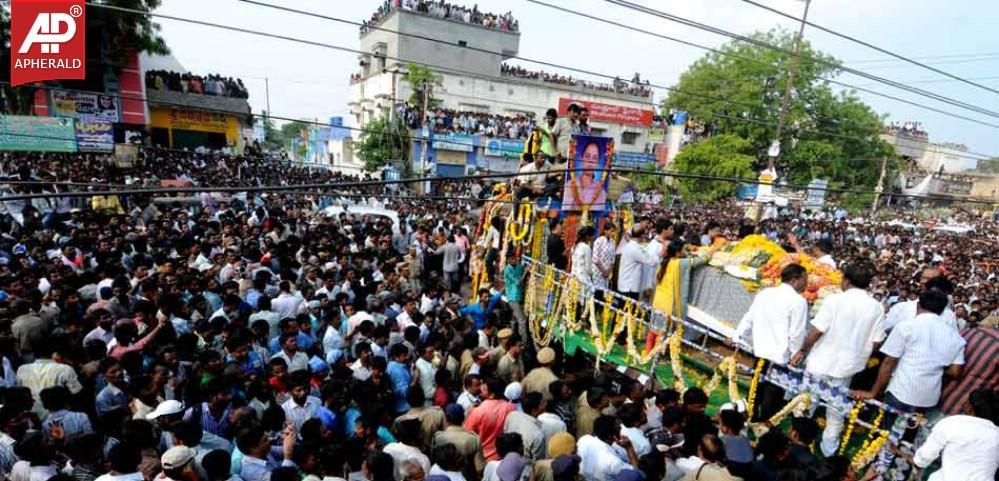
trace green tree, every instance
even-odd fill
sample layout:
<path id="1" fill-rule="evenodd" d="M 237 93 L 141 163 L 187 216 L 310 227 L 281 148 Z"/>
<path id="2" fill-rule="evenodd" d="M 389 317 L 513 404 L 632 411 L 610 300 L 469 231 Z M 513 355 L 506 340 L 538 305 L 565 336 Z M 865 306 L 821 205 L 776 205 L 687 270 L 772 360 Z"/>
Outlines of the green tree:
<path id="1" fill-rule="evenodd" d="M 782 150 L 777 168 L 781 176 L 807 183 L 813 176 L 828 176 L 831 182 L 869 187 L 876 183 L 880 172 L 880 157 L 892 155 L 892 148 L 878 137 L 883 129 L 883 119 L 852 92 L 835 93 L 825 80 L 838 74 L 838 70 L 829 64 L 799 60 L 781 141 Z M 706 55 L 690 66 L 663 104 L 665 110 L 672 108 L 688 111 L 692 119 L 714 124 L 716 132 L 738 136 L 749 142 L 751 155 L 756 159 L 755 168 L 761 167 L 774 136 L 790 67 L 790 55 L 742 41 L 733 41 Z M 793 49 L 794 35 L 781 29 L 764 33 L 756 33 L 751 37 L 789 51 Z M 801 55 L 837 64 L 836 59 L 814 49 L 808 41 L 802 41 Z"/>
<path id="2" fill-rule="evenodd" d="M 268 115 L 267 111 L 264 110 L 260 118 L 264 128 L 264 147 L 269 150 L 276 150 L 285 146 L 285 143 L 280 131 L 276 126 L 273 120 Z"/>
<path id="3" fill-rule="evenodd" d="M 999 174 L 999 157 L 994 157 L 987 160 L 983 160 L 979 161 L 976 170 L 981 173 L 994 174 Z"/>
<path id="4" fill-rule="evenodd" d="M 720 134 L 685 147 L 674 159 L 673 168 L 677 172 L 687 174 L 747 178 L 754 178 L 753 166 L 754 160 L 752 143 L 735 135 Z M 711 201 L 735 195 L 737 183 L 726 181 L 712 181 L 680 178 L 678 182 L 679 191 L 685 201 Z"/>
<path id="5" fill-rule="evenodd" d="M 412 91 L 409 100 L 409 104 L 422 111 L 424 104 L 424 98 L 428 99 L 427 108 L 432 109 L 439 106 L 440 100 L 433 96 L 433 91 L 435 87 L 442 87 L 442 77 L 426 67 L 410 63 L 407 67 L 407 72 L 405 79 L 409 84 Z"/>
<path id="6" fill-rule="evenodd" d="M 406 138 L 407 131 L 401 119 L 391 120 L 386 117 L 382 117 L 368 122 L 363 129 L 356 150 L 358 157 L 364 161 L 366 171 L 373 171 L 394 161 L 402 161 L 406 167 L 404 175 L 408 175 L 410 144 Z"/>

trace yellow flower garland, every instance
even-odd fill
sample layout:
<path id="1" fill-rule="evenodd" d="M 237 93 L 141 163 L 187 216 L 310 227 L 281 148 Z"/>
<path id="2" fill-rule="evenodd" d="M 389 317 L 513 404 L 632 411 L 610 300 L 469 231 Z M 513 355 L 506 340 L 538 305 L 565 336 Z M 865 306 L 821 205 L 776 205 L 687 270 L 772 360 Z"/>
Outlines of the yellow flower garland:
<path id="1" fill-rule="evenodd" d="M 532 242 L 530 253 L 531 258 L 536 261 L 540 261 L 543 247 L 543 237 L 545 225 L 547 224 L 547 219 L 543 217 L 539 217 L 534 227 Z"/>
<path id="2" fill-rule="evenodd" d="M 573 276 L 568 276 L 567 285 L 563 291 L 564 298 L 562 302 L 565 314 L 564 319 L 566 327 L 573 331 L 579 330 L 579 322 L 577 318 L 577 303 L 579 299 L 579 282 Z"/>
<path id="3" fill-rule="evenodd" d="M 865 447 L 860 450 L 854 457 L 850 465 L 855 469 L 861 469 L 872 461 L 883 448 L 887 442 L 889 437 L 889 434 L 887 430 L 878 430 L 877 436 Z"/>
<path id="4" fill-rule="evenodd" d="M 602 325 L 597 325 L 595 310 L 595 301 L 591 298 L 587 303 L 584 312 L 584 316 L 588 316 L 590 333 L 599 358 L 603 357 L 612 350 L 617 336 L 622 332 L 627 323 L 620 319 L 616 319 L 609 333 L 607 328 L 611 316 L 604 315 Z M 630 312 L 627 316 L 626 317 L 630 316 Z"/>
<path id="5" fill-rule="evenodd" d="M 839 455 L 843 455 L 851 437 L 859 416 L 860 411 L 863 406 L 863 401 L 857 401 L 852 409 L 851 409 L 846 427 L 841 440 L 838 452 Z"/>
<path id="6" fill-rule="evenodd" d="M 784 417 L 793 412 L 801 413 L 807 410 L 811 403 L 811 396 L 806 392 L 796 396 L 790 401 L 779 411 L 769 418 L 768 423 L 772 426 L 778 425 Z"/>
<path id="7" fill-rule="evenodd" d="M 677 326 L 669 340 L 670 354 L 670 359 L 671 367 L 674 377 L 674 388 L 681 394 L 686 391 L 686 384 L 683 376 L 681 356 L 680 358 L 682 343 L 683 327 L 683 323 L 677 323 Z"/>
<path id="8" fill-rule="evenodd" d="M 861 446 L 860 451 L 861 452 L 865 451 L 876 438 L 880 430 L 880 425 L 883 419 L 885 413 L 883 408 L 879 408 L 878 413 L 875 419 L 872 423 L 870 432 L 869 432 L 867 437 Z"/>
<path id="9" fill-rule="evenodd" d="M 641 339 L 642 332 L 638 329 L 640 322 L 634 315 L 628 314 L 627 321 L 626 347 L 629 358 L 638 362 L 638 364 L 643 365 L 652 361 L 662 353 L 670 344 L 662 331 L 657 332 L 656 337 L 656 342 L 652 348 L 644 352 L 639 352 L 635 345 L 636 332 L 640 335 L 636 336 Z"/>
<path id="10" fill-rule="evenodd" d="M 731 402 L 736 402 L 741 399 L 738 389 L 737 378 L 737 363 L 734 357 L 730 356 L 722 360 L 719 366 L 719 370 L 727 370 L 728 388 L 729 398 Z"/>
<path id="11" fill-rule="evenodd" d="M 763 359 L 757 360 L 757 362 L 751 382 L 748 394 L 747 405 L 747 411 L 749 416 L 752 417 L 758 386 L 765 363 Z"/>
<path id="12" fill-rule="evenodd" d="M 513 243 L 521 242 L 528 234 L 531 228 L 531 217 L 532 213 L 531 204 L 525 202 L 520 205 L 519 210 L 514 221 L 508 223 L 508 234 Z"/>

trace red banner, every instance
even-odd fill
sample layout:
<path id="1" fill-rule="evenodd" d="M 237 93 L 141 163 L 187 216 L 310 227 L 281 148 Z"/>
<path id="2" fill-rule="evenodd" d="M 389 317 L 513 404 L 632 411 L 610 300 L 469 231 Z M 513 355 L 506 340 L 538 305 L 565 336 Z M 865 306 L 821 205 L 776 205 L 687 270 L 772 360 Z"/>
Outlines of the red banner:
<path id="1" fill-rule="evenodd" d="M 12 0 L 11 5 L 11 37 L 10 41 L 11 57 L 11 86 L 38 81 L 64 79 L 85 79 L 86 48 L 84 0 Z"/>
<path id="2" fill-rule="evenodd" d="M 636 108 L 624 106 L 600 103 L 563 97 L 559 99 L 558 111 L 560 116 L 565 116 L 569 105 L 574 103 L 587 108 L 589 113 L 589 119 L 596 121 L 625 124 L 639 126 L 651 126 L 654 114 L 654 110 Z"/>

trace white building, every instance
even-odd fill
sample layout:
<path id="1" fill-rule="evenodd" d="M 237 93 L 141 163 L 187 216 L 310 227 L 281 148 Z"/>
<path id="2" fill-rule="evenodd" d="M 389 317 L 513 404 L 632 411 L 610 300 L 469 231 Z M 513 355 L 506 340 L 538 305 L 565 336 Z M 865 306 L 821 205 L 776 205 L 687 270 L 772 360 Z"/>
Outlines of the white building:
<path id="1" fill-rule="evenodd" d="M 928 172 L 960 173 L 977 168 L 978 159 L 968 153 L 968 148 L 964 145 L 949 143 L 930 143 L 927 136 L 918 138 L 898 132 L 893 134 L 885 134 L 880 137 L 893 146 L 899 156 L 913 160 L 919 169 Z"/>
<path id="2" fill-rule="evenodd" d="M 500 65 L 518 54 L 521 34 L 396 8 L 360 36 L 361 50 L 367 52 L 359 57 L 360 71 L 351 82 L 350 112 L 361 127 L 374 118 L 391 115 L 393 104 L 409 98 L 412 92 L 405 78 L 406 66 L 411 63 L 427 67 L 443 77 L 442 86 L 434 89 L 433 96 L 440 100 L 443 108 L 512 117 L 526 115 L 541 123 L 547 108 L 557 108 L 561 116 L 570 102 L 586 105 L 590 113 L 590 124 L 595 135 L 614 137 L 617 152 L 650 155 L 650 130 L 656 110 L 650 90 L 637 95 L 627 92 L 633 83 L 618 81 L 619 88 L 570 85 L 505 74 Z M 491 160 L 496 151 L 486 148 L 487 144 L 497 145 L 494 140 L 483 136 L 458 136 L 450 142 L 432 142 L 432 148 L 444 151 L 439 157 L 442 164 L 459 165 L 493 168 Z M 474 144 L 473 148 L 455 155 L 445 151 L 465 142 Z M 419 130 L 410 134 L 418 137 Z"/>

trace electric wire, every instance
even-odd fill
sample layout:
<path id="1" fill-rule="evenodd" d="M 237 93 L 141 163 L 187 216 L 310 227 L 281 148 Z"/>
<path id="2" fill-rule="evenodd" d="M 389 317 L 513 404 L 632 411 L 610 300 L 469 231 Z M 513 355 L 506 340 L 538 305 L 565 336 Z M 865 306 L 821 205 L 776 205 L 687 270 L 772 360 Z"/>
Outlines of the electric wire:
<path id="1" fill-rule="evenodd" d="M 961 101 L 874 75 L 834 62 L 818 58 L 800 55 L 784 48 L 764 41 L 715 27 L 624 0 L 604 0 L 609 3 L 670 21 L 762 47 L 808 62 L 822 65 L 894 87 L 912 93 L 984 115 L 992 117 L 999 117 L 999 112 L 989 110 Z"/>
<path id="2" fill-rule="evenodd" d="M 853 42 L 894 58 L 923 68 L 952 79 L 991 92 L 995 94 L 999 94 L 999 90 L 984 85 L 939 69 L 915 60 L 893 52 L 852 36 L 844 34 L 826 27 L 817 24 L 765 5 L 753 0 L 742 0 L 743 2 L 806 25 L 840 38 Z"/>

